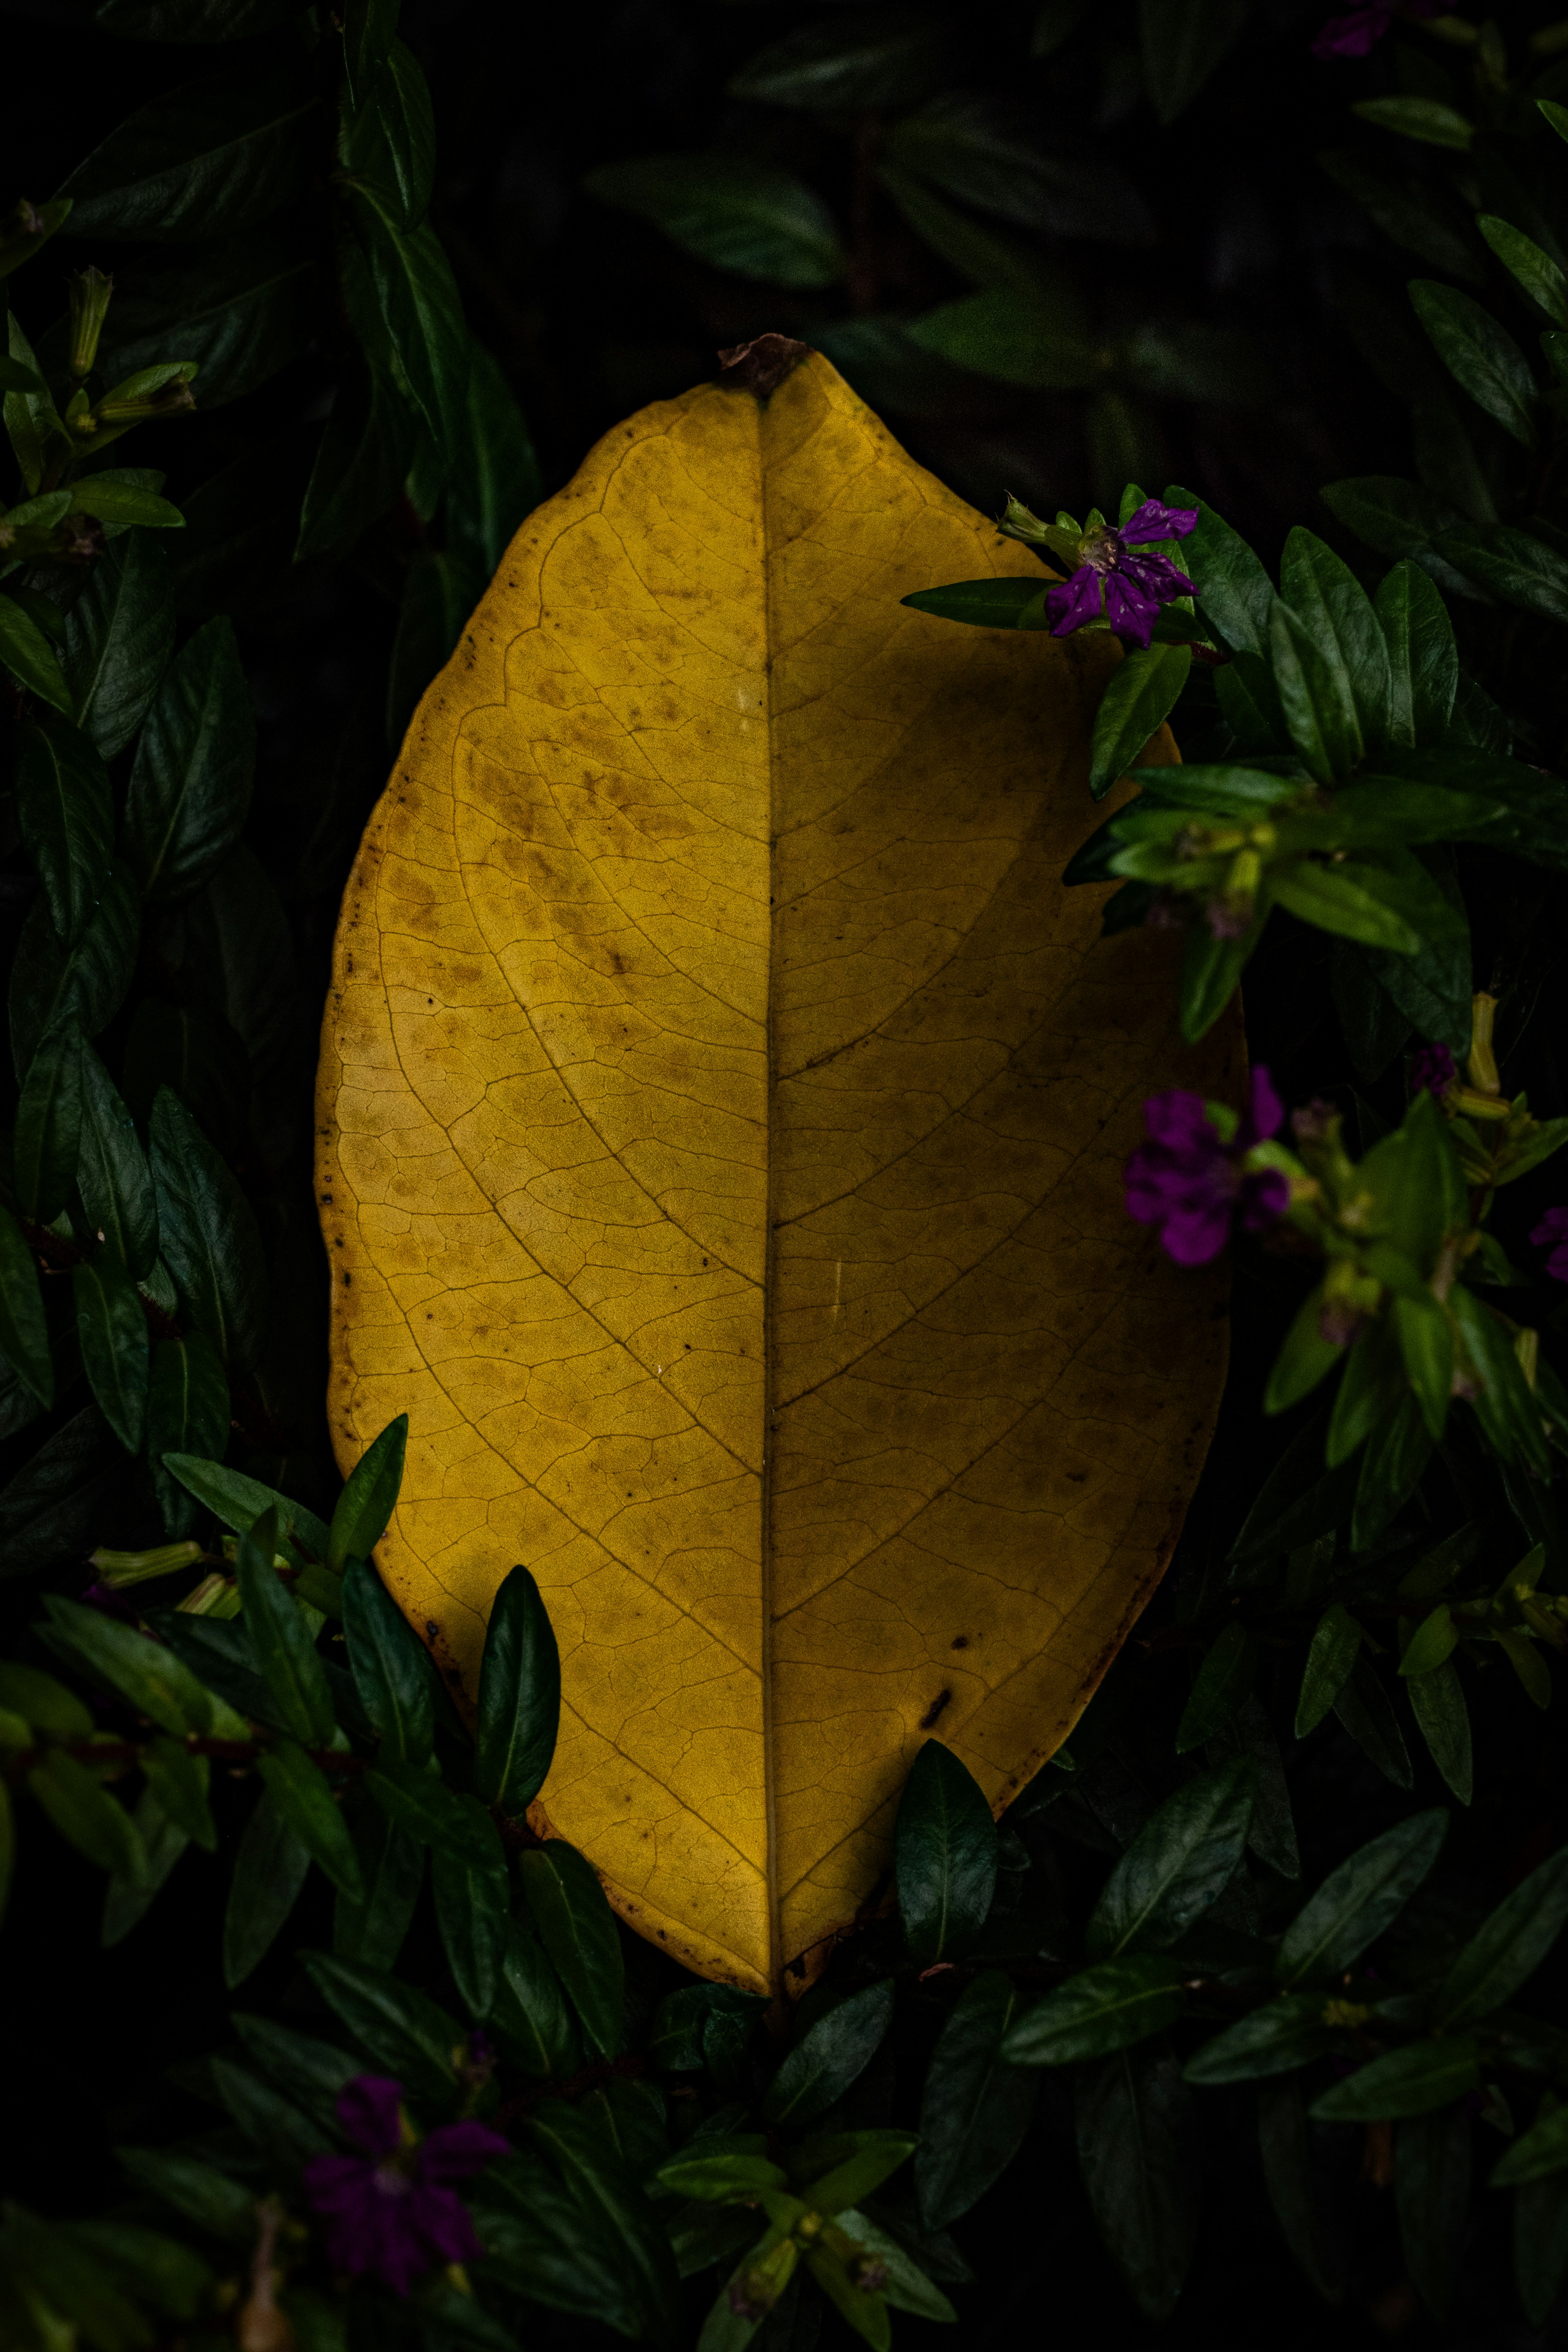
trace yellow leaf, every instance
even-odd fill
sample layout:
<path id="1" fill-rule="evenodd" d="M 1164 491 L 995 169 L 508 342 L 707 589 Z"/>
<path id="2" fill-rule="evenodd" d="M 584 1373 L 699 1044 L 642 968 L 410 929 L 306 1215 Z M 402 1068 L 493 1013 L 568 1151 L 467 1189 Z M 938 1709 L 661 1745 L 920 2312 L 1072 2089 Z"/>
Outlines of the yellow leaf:
<path id="1" fill-rule="evenodd" d="M 345 894 L 320 1083 L 320 1199 L 333 1278 L 331 1423 L 344 1469 L 396 1412 L 411 1416 L 404 1495 L 378 1556 L 389 1586 L 451 1675 L 473 1687 L 489 1598 L 515 1560 L 539 1580 L 563 1658 L 562 1740 L 535 1820 L 584 1849 L 626 1920 L 690 1968 L 748 1987 L 803 1983 L 875 1889 L 908 1766 L 934 1730 L 1001 1807 L 1064 1738 L 1162 1573 L 1203 1461 L 1225 1367 L 1222 1283 L 1172 1268 L 1124 1212 L 1120 1174 L 1150 1090 L 1180 1083 L 1236 1098 L 1240 1043 L 1231 1022 L 1192 1053 L 1174 1032 L 1176 940 L 1151 930 L 1097 943 L 1102 889 L 1061 889 L 1060 870 L 1096 819 L 1084 786 L 1092 713 L 1119 650 L 1110 639 L 980 630 L 900 608 L 909 591 L 1036 562 L 914 464 L 819 356 L 771 396 L 713 384 L 645 411 L 602 440 L 565 490 L 530 518 L 414 723 Z"/>

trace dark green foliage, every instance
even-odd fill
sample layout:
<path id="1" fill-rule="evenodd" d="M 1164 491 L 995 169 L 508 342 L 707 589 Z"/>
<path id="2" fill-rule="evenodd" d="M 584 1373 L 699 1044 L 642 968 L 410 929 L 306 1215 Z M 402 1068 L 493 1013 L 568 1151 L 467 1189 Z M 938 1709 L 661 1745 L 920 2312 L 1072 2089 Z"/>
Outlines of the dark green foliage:
<path id="1" fill-rule="evenodd" d="M 590 9 L 516 26 L 488 0 L 441 40 L 395 0 L 102 0 L 91 26 L 17 25 L 17 167 L 37 198 L 0 222 L 5 338 L 4 900 L 13 1076 L 0 1196 L 0 1570 L 14 1606 L 0 1666 L 0 1881 L 27 2023 L 7 2063 L 55 2070 L 12 2119 L 18 2197 L 0 2216 L 0 2336 L 27 2352 L 232 2338 L 270 2196 L 284 2200 L 282 2306 L 299 2352 L 547 2352 L 588 2332 L 707 2352 L 802 2352 L 957 2317 L 953 2338 L 1301 2336 L 1354 2333 L 1391 2279 L 1447 2326 L 1546 2328 L 1568 2262 L 1556 1686 L 1568 1642 L 1562 1293 L 1532 1232 L 1562 1198 L 1568 518 L 1561 462 L 1568 347 L 1568 122 L 1554 33 L 1532 19 L 1408 18 L 1359 62 L 1307 58 L 1313 24 L 1231 0 L 1053 0 L 1019 18 L 900 9 L 659 20 Z M 1098 709 L 1072 880 L 1108 896 L 1106 969 L 1145 919 L 1185 928 L 1173 997 L 1145 1008 L 1197 1039 L 1244 989 L 1250 1058 L 1310 1119 L 1256 1147 L 1297 1184 L 1289 1226 L 1233 1247 L 1234 1377 L 1218 1440 L 1168 1578 L 1083 1719 L 997 1823 L 981 1743 L 910 1738 L 885 1878 L 837 1945 L 785 1973 L 794 2013 L 628 1940 L 584 1855 L 539 1838 L 561 1698 L 555 1634 L 530 1570 L 473 1555 L 497 1593 L 476 1682 L 448 1683 L 378 1574 L 419 1384 L 357 1468 L 332 1458 L 309 1097 L 327 940 L 353 847 L 405 726 L 534 504 L 625 412 L 711 373 L 713 351 L 773 327 L 820 346 L 951 489 L 994 512 L 1008 493 L 1125 520 L 1152 484 L 1198 522 L 1171 551 L 1194 583 L 1118 666 Z M 485 2252 L 404 2298 L 336 2278 L 300 2168 L 344 2139 L 336 2101 L 363 2071 L 397 2078 L 411 2133 L 478 2117 L 511 2150 L 461 2187 Z M 911 545 L 889 627 L 996 629 L 1007 660 L 1052 663 L 1046 567 L 946 584 Z M 58 2095 L 59 2050 L 136 2113 L 127 2205 L 81 2221 L 100 2105 Z M 68 1988 L 73 1872 L 100 1879 L 110 1993 Z M 206 2056 L 167 2109 L 140 2074 L 142 2042 Z M 1441 1045 L 1459 1066 L 1440 1108 L 1415 1057 Z M 1183 765 L 1133 772 L 1167 720 Z M 212 2013 L 220 1972 L 251 2007 Z"/>

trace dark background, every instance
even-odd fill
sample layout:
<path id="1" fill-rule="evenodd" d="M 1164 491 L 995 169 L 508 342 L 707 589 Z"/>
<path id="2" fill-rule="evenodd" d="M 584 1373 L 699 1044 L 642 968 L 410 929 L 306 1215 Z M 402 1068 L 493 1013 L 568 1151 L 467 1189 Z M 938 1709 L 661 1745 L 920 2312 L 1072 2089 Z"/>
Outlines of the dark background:
<path id="1" fill-rule="evenodd" d="M 838 126 L 726 97 L 728 77 L 771 38 L 828 12 L 671 0 L 587 0 L 552 9 L 508 0 L 406 0 L 401 27 L 430 78 L 441 154 L 434 216 L 456 266 L 471 324 L 500 359 L 526 414 L 550 490 L 623 414 L 711 375 L 715 350 L 771 328 L 813 340 L 855 316 L 912 315 L 966 289 L 911 233 L 873 180 L 877 125 Z M 1348 278 L 1394 300 L 1415 269 L 1315 166 L 1320 147 L 1379 143 L 1347 116 L 1349 99 L 1397 86 L 1401 34 L 1359 66 L 1319 65 L 1307 55 L 1318 9 L 1264 4 L 1203 94 L 1168 128 L 1156 121 L 1141 85 L 1131 6 L 1096 5 L 1053 57 L 1030 58 L 1034 9 L 973 0 L 948 11 L 958 81 L 1006 95 L 1033 134 L 1114 164 L 1145 205 L 1143 240 L 1051 239 L 1109 339 L 1150 318 L 1247 329 L 1266 354 L 1275 392 L 1253 406 L 1149 401 L 1133 453 L 1112 449 L 1085 399 L 1016 390 L 944 365 L 858 385 L 924 464 L 986 511 L 1012 490 L 1046 513 L 1115 500 L 1135 455 L 1147 489 L 1182 481 L 1217 507 L 1272 565 L 1287 529 L 1304 520 L 1362 562 L 1317 502 L 1320 486 L 1347 476 L 1410 470 L 1407 412 L 1365 364 L 1341 308 Z M 289 908 L 279 1045 L 239 1159 L 283 1225 L 296 1302 L 286 1352 L 239 1406 L 240 1460 L 306 1500 L 330 1499 L 334 1479 L 321 1420 L 321 1267 L 310 1210 L 308 1160 L 315 1035 L 339 889 L 388 758 L 384 712 L 401 579 L 420 538 L 413 515 L 396 518 L 346 565 L 289 575 L 258 538 L 254 587 L 236 614 L 261 722 L 256 803 L 247 835 Z M 1356 2243 L 1346 2308 L 1330 2314 L 1293 2266 L 1263 2195 L 1247 2093 L 1205 2096 L 1211 2193 L 1193 2276 L 1167 2330 L 1140 2321 L 1099 2241 L 1077 2179 L 1066 2094 L 1048 2079 L 1035 2135 L 1006 2179 L 956 2232 L 982 2283 L 963 2292 L 956 2331 L 898 2321 L 900 2343 L 1104 2345 L 1533 2345 L 1507 2288 L 1506 2200 L 1485 2205 L 1455 2319 L 1439 2331 L 1405 2284 L 1387 2189 L 1344 2178 L 1344 2214 Z M 47 2210 L 80 2211 L 116 2193 L 110 2147 L 195 2119 L 162 2071 L 225 2036 L 216 1945 L 227 1863 L 189 1855 L 148 1928 L 106 1956 L 95 1949 L 100 1881 L 24 1807 L 17 1906 L 0 1950 L 0 2147 L 7 2188 Z M 853 268 L 829 295 L 788 293 L 712 270 L 581 190 L 585 171 L 622 156 L 718 144 L 770 154 L 814 182 L 847 227 Z M 132 107 L 217 58 L 109 38 L 77 0 L 0 5 L 6 157 L 0 199 L 43 198 Z M 280 500 L 305 466 L 324 404 L 321 353 L 309 348 L 264 386 L 223 409 L 139 433 L 135 460 L 167 467 L 174 498 L 250 450 L 276 451 Z M 1183 1554 L 1191 1564 L 1259 1475 L 1258 1398 L 1288 1271 L 1243 1256 L 1232 1401 Z M 1332 1724 L 1292 1772 L 1307 1882 L 1406 1809 Z M 1287 1098 L 1302 1100 L 1339 1052 L 1321 1033 L 1323 945 L 1283 926 L 1254 992 Z M 1516 1738 L 1517 1692 L 1493 1691 L 1512 1847 L 1528 1867 L 1550 1835 L 1550 1744 Z M 35 340 L 59 313 L 66 268 L 121 262 L 60 238 L 12 289 Z M 281 1949 L 245 1990 L 245 2006 L 290 2009 L 298 1973 Z M 290 1940 L 327 1942 L 329 1895 L 314 1879 Z M 0 910 L 14 917 L 32 882 L 16 848 L 0 861 Z M 105 1540 L 135 1539 L 136 1496 L 104 1493 Z M 29 1592 L 0 1585 L 8 1635 L 26 1620 Z M 1563 1108 L 1548 1047 L 1540 1111 Z M 4 1476 L 36 1440 L 0 1450 Z M 1547 12 L 1507 9 L 1510 30 Z"/>

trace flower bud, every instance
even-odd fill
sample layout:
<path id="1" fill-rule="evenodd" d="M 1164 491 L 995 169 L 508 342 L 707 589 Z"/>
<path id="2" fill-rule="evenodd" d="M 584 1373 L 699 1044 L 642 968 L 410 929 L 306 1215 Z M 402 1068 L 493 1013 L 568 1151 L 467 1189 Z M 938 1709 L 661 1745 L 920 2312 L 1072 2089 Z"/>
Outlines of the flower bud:
<path id="1" fill-rule="evenodd" d="M 865 2254 L 851 2260 L 847 2265 L 847 2272 L 852 2284 L 867 2294 L 879 2294 L 885 2291 L 890 2275 L 885 2260 L 871 2254 Z"/>
<path id="2" fill-rule="evenodd" d="M 88 376 L 95 364 L 99 343 L 113 289 L 113 279 L 91 266 L 72 277 L 68 282 L 70 333 L 68 366 L 72 376 L 79 380 Z"/>
<path id="3" fill-rule="evenodd" d="M 101 1548 L 89 1556 L 89 1564 L 96 1570 L 101 1581 L 111 1588 L 119 1588 L 166 1575 L 180 1568 L 195 1564 L 204 1557 L 201 1546 L 194 1540 L 184 1540 L 142 1552 L 121 1552 Z"/>
<path id="4" fill-rule="evenodd" d="M 1495 1097 L 1500 1093 L 1500 1079 L 1493 1050 L 1492 1036 L 1497 1000 L 1483 991 L 1475 994 L 1472 1000 L 1472 1043 L 1466 1067 L 1469 1087 L 1479 1095 Z"/>

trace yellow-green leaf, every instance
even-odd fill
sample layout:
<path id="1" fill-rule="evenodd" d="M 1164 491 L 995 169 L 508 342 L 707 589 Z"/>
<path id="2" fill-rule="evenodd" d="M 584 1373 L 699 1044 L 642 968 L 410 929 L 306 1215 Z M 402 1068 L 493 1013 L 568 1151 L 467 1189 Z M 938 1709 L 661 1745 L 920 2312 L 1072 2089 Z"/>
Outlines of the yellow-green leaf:
<path id="1" fill-rule="evenodd" d="M 489 1604 L 516 1562 L 538 1580 L 562 1654 L 561 1738 L 533 1821 L 587 1854 L 627 1921 L 695 1969 L 755 1990 L 805 1982 L 886 1866 L 899 1790 L 933 1728 L 1000 1809 L 1068 1732 L 1168 1559 L 1210 1433 L 1226 1354 L 1220 1280 L 1175 1270 L 1124 1214 L 1120 1171 L 1158 1087 L 1237 1097 L 1239 1033 L 1228 1020 L 1197 1050 L 1177 1041 L 1173 941 L 1153 929 L 1098 940 L 1102 891 L 1058 883 L 1086 828 L 1092 719 L 1119 651 L 1110 640 L 953 626 L 900 600 L 936 582 L 1029 573 L 1035 561 L 910 460 L 819 355 L 766 400 L 726 382 L 647 409 L 605 437 L 565 490 L 529 518 L 413 724 L 346 893 L 321 1065 L 319 1192 L 333 1277 L 332 1427 L 345 1472 L 393 1414 L 409 1413 L 406 1473 L 380 1569 L 446 1673 L 473 1691 Z"/>

